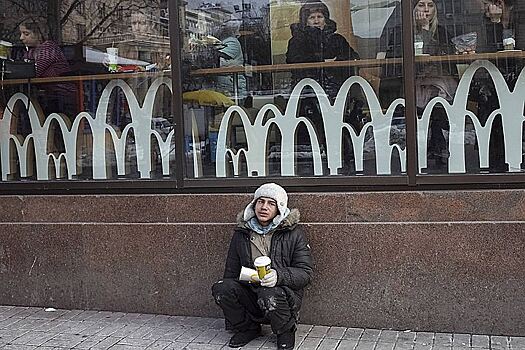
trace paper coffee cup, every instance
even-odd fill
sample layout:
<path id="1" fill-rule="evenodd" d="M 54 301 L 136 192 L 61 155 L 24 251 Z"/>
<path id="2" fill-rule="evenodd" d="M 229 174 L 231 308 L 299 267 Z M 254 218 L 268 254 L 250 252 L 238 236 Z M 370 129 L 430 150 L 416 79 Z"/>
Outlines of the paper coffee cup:
<path id="1" fill-rule="evenodd" d="M 111 72 L 115 72 L 117 71 L 118 57 L 118 48 L 110 47 L 106 49 L 107 55 L 107 59 L 110 73 Z"/>
<path id="2" fill-rule="evenodd" d="M 9 42 L 2 40 L 0 40 L 0 58 L 3 59 L 10 59 L 11 51 L 13 44 Z"/>
<path id="3" fill-rule="evenodd" d="M 239 276 L 239 280 L 243 281 L 254 282 L 259 282 L 258 274 L 256 270 L 242 266 L 241 269 L 240 275 Z"/>
<path id="4" fill-rule="evenodd" d="M 254 265 L 257 271 L 258 277 L 262 280 L 266 274 L 270 271 L 271 267 L 271 260 L 269 257 L 265 256 L 261 256 L 261 257 L 256 258 L 254 262 Z"/>
<path id="5" fill-rule="evenodd" d="M 414 43 L 414 47 L 415 55 L 422 55 L 423 53 L 423 49 L 424 43 L 421 41 L 417 41 L 415 42 Z"/>

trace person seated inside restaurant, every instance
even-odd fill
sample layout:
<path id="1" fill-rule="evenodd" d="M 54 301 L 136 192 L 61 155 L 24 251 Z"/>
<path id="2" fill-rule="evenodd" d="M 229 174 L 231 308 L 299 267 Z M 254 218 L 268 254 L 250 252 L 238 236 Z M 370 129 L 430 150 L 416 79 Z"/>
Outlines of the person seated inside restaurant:
<path id="1" fill-rule="evenodd" d="M 34 21 L 26 21 L 21 23 L 19 27 L 20 33 L 20 39 L 25 48 L 22 58 L 27 61 L 32 61 L 35 63 L 36 77 L 40 78 L 55 77 L 66 75 L 70 72 L 70 66 L 60 46 L 54 41 L 46 37 L 44 26 Z M 37 100 L 46 116 L 53 112 L 64 113 L 73 120 L 77 113 L 75 92 L 76 88 L 74 84 L 62 81 L 57 77 L 57 81 L 52 83 L 36 84 L 32 87 L 32 92 L 37 91 Z"/>
<path id="2" fill-rule="evenodd" d="M 514 0 L 470 0 L 465 3 L 467 15 L 465 33 L 472 32 L 477 34 L 475 49 L 475 53 L 501 52 L 507 50 L 525 50 L 525 2 Z M 469 100 L 474 112 L 484 126 L 492 112 L 500 107 L 497 91 L 489 73 L 483 70 L 478 70 L 476 74 L 469 93 Z M 504 172 L 509 169 L 505 161 L 505 150 L 502 121 L 501 116 L 496 116 L 491 129 L 489 148 L 489 172 Z M 524 67 L 522 58 L 509 58 L 493 61 L 503 76 L 510 89 L 514 89 L 518 77 Z"/>
<path id="3" fill-rule="evenodd" d="M 299 23 L 295 23 L 290 26 L 292 36 L 288 43 L 286 55 L 286 63 L 324 62 L 333 60 L 340 61 L 359 59 L 359 55 L 349 44 L 345 37 L 337 32 L 337 23 L 330 18 L 329 8 L 322 1 L 314 0 L 303 4 L 299 12 Z M 302 78 L 311 78 L 317 81 L 325 90 L 328 95 L 334 98 L 343 82 L 354 73 L 352 67 L 338 67 L 336 68 L 292 69 L 292 85 L 296 85 Z"/>
<path id="4" fill-rule="evenodd" d="M 455 48 L 452 42 L 452 36 L 439 21 L 438 4 L 433 0 L 412 0 L 413 13 L 414 51 L 416 55 L 426 55 L 437 56 L 455 54 Z M 416 78 L 415 82 L 417 115 L 421 116 L 428 102 L 439 95 L 452 104 L 457 86 L 457 69 L 455 64 L 447 62 L 423 62 L 417 64 L 415 68 Z M 429 166 L 439 169 L 445 166 L 449 155 L 444 134 L 449 128 L 446 113 L 442 106 L 436 105 L 432 112 L 429 125 L 427 157 L 432 161 Z M 404 96 L 401 65 L 383 66 L 379 90 L 379 95 L 383 108 L 387 109 L 394 100 Z M 398 7 L 387 22 L 384 29 L 380 41 L 387 58 L 401 57 L 402 53 L 400 6 Z M 404 107 L 398 107 L 394 113 L 399 116 L 404 116 Z"/>
<path id="5" fill-rule="evenodd" d="M 414 0 L 413 5 L 414 35 L 414 46 L 416 54 L 437 56 L 453 54 L 455 50 L 451 40 L 451 36 L 445 28 L 439 23 L 437 6 L 434 0 Z M 438 96 L 444 98 L 447 102 L 452 103 L 457 89 L 457 70 L 455 64 L 446 63 L 421 63 L 416 66 L 416 98 L 417 114 L 421 115 L 429 101 Z M 432 112 L 429 125 L 427 156 L 429 160 L 433 161 L 430 167 L 439 168 L 447 164 L 448 152 L 444 132 L 449 130 L 446 113 L 441 105 L 436 105 Z"/>
<path id="6" fill-rule="evenodd" d="M 359 59 L 359 55 L 350 45 L 345 37 L 337 32 L 337 23 L 330 18 L 330 12 L 326 4 L 319 0 L 312 0 L 303 4 L 299 11 L 299 22 L 290 26 L 292 36 L 289 40 L 286 55 L 286 64 L 302 63 L 338 61 L 345 61 Z M 318 82 L 333 102 L 341 86 L 349 76 L 354 75 L 354 69 L 350 66 L 341 66 L 341 67 L 292 69 L 292 88 L 304 78 L 311 78 Z M 313 91 L 307 87 L 302 93 L 310 96 L 302 98 L 298 110 L 299 115 L 307 117 L 317 129 L 317 133 L 320 143 L 324 144 L 324 135 L 322 117 L 317 97 L 311 96 Z M 298 144 L 310 144 L 309 136 L 305 129 L 300 129 L 297 136 Z"/>

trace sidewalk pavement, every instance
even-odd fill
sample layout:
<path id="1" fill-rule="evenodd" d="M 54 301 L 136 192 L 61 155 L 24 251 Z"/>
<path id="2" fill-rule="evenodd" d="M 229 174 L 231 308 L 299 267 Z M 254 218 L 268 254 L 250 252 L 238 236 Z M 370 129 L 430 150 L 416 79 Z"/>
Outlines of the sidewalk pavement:
<path id="1" fill-rule="evenodd" d="M 76 310 L 59 310 L 28 307 L 0 306 L 0 349 L 100 349 L 123 350 L 153 349 L 176 350 L 205 350 L 228 349 L 227 343 L 232 334 L 224 330 L 224 319 L 132 313 Z M 403 331 L 337 327 L 300 324 L 296 336 L 296 349 L 302 350 L 482 350 L 525 349 L 525 337 L 490 336 L 480 335 Z M 275 339 L 268 326 L 263 326 L 263 334 L 242 349 L 276 349 Z"/>

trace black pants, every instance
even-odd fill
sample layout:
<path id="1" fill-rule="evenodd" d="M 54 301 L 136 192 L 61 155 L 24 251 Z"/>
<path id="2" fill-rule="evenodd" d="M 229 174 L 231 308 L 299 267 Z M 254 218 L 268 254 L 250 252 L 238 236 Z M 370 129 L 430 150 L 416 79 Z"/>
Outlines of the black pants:
<path id="1" fill-rule="evenodd" d="M 279 287 L 268 288 L 243 284 L 236 280 L 230 279 L 224 279 L 214 284 L 212 288 L 212 293 L 216 303 L 222 308 L 225 317 L 227 328 L 241 332 L 258 328 L 260 323 L 270 323 L 272 330 L 275 334 L 281 334 L 292 328 L 296 322 L 297 316 L 294 297 L 288 294 L 283 288 Z"/>

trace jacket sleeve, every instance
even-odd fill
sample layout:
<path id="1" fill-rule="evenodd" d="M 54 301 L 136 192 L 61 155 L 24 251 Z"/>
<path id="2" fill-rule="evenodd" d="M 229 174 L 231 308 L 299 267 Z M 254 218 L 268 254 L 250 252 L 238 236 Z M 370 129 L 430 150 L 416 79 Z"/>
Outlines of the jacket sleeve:
<path id="1" fill-rule="evenodd" d="M 310 247 L 303 232 L 300 228 L 295 228 L 294 231 L 293 249 L 291 265 L 288 267 L 280 268 L 276 268 L 278 279 L 277 285 L 286 286 L 294 290 L 300 290 L 307 286 L 310 282 L 313 271 Z"/>
<path id="2" fill-rule="evenodd" d="M 240 235 L 236 232 L 234 232 L 229 247 L 225 265 L 224 278 L 228 278 L 237 279 L 239 276 L 241 268 L 241 263 L 238 250 Z"/>

